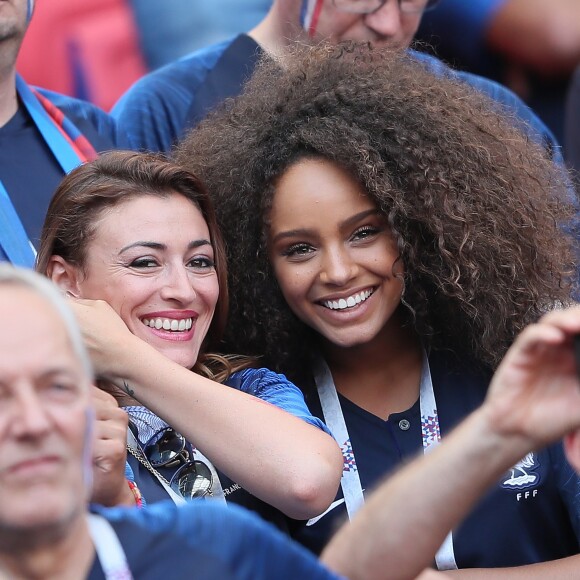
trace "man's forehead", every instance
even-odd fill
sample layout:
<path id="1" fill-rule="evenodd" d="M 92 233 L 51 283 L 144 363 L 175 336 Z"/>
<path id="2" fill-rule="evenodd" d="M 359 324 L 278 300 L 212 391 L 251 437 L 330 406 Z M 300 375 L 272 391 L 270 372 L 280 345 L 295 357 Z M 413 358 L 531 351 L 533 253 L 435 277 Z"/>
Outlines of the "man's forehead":
<path id="1" fill-rule="evenodd" d="M 0 374 L 11 375 L 29 372 L 34 374 L 43 373 L 50 368 L 66 370 L 81 375 L 81 365 L 74 353 L 64 322 L 49 301 L 32 290 L 17 284 L 0 285 Z"/>

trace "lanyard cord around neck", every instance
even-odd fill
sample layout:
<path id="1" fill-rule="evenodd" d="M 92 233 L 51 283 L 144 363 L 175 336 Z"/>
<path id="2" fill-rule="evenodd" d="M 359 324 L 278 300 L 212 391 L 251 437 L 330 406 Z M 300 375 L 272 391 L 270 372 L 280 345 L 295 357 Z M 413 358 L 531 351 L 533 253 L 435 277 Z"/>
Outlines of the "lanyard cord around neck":
<path id="1" fill-rule="evenodd" d="M 88 521 L 91 537 L 106 580 L 132 580 L 133 578 L 122 546 L 117 535 L 112 526 L 107 519 L 100 515 L 96 514 L 88 514 Z"/>
<path id="2" fill-rule="evenodd" d="M 16 88 L 19 99 L 65 174 L 69 172 L 84 161 L 96 158 L 97 154 L 88 141 L 73 124 L 57 107 L 37 91 L 31 89 L 21 77 L 16 75 Z M 26 233 L 25 229 L 5 187 L 0 180 L 0 245 L 11 262 L 16 265 L 33 268 L 36 256 L 36 252 Z"/>
<path id="3" fill-rule="evenodd" d="M 364 496 L 354 453 L 335 385 L 329 367 L 321 357 L 317 363 L 314 374 L 315 381 L 320 399 L 325 422 L 335 438 L 339 443 L 344 459 L 343 474 L 341 480 L 341 485 L 348 515 L 350 520 L 364 503 Z M 423 351 L 419 401 L 420 405 L 422 442 L 424 454 L 439 444 L 441 437 L 437 410 L 427 353 Z M 450 532 L 436 555 L 436 562 L 439 570 L 457 569 L 452 542 L 452 533 Z"/>

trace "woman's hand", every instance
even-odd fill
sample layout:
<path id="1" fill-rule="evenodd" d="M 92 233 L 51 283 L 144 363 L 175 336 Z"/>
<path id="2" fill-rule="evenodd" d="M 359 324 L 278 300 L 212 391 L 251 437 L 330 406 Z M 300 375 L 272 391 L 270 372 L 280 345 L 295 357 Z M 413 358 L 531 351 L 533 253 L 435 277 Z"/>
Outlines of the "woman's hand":
<path id="1" fill-rule="evenodd" d="M 544 446 L 560 438 L 568 431 L 580 427 L 580 385 L 574 352 L 574 336 L 580 333 L 580 306 L 549 313 L 537 323 L 526 328 L 520 335 L 509 350 L 497 370 L 491 383 L 489 393 L 483 408 L 494 430 L 500 435 L 521 437 L 533 448 Z"/>
<path id="2" fill-rule="evenodd" d="M 124 505 L 135 506 L 135 499 L 125 479 L 126 449 L 128 422 L 128 414 L 119 408 L 114 397 L 98 388 L 93 386 L 91 393 L 92 404 L 95 411 L 95 432 L 93 452 L 93 486 L 91 498 L 91 502 L 107 506 Z"/>
<path id="3" fill-rule="evenodd" d="M 109 378 L 123 374 L 124 365 L 123 361 L 130 360 L 132 349 L 137 348 L 135 343 L 142 342 L 131 333 L 123 321 L 108 303 L 101 300 L 93 300 L 70 298 L 69 303 L 73 310 L 78 323 L 81 329 L 84 341 L 91 358 L 96 376 L 100 378 Z"/>

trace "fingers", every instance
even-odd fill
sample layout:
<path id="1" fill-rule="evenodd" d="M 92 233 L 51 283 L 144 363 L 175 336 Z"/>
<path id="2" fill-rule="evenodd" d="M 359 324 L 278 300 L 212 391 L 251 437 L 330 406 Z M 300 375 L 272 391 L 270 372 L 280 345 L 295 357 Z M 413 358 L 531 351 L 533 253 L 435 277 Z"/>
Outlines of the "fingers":
<path id="1" fill-rule="evenodd" d="M 94 407 L 111 408 L 118 407 L 118 404 L 116 400 L 113 395 L 95 385 L 92 385 L 91 390 L 91 396 Z"/>
<path id="2" fill-rule="evenodd" d="M 117 402 L 113 396 L 94 386 L 93 385 L 91 392 L 92 401 L 96 419 L 95 426 L 95 435 L 97 442 L 101 440 L 114 440 L 121 441 L 123 448 L 126 442 L 126 437 L 128 425 L 128 416 L 126 412 L 118 406 Z"/>
<path id="3" fill-rule="evenodd" d="M 124 469 L 126 458 L 126 444 L 124 441 L 114 438 L 110 439 L 98 439 L 94 446 L 93 453 L 93 463 L 95 467 L 105 472 L 110 472 L 118 466 L 124 474 Z"/>
<path id="4" fill-rule="evenodd" d="M 569 335 L 580 333 L 580 305 L 575 305 L 575 306 L 559 310 L 555 310 L 543 316 L 539 323 L 542 325 L 550 325 L 554 327 L 559 328 L 564 332 Z"/>
<path id="5" fill-rule="evenodd" d="M 540 353 L 549 351 L 555 347 L 560 350 L 566 343 L 571 348 L 573 336 L 580 333 L 580 307 L 575 307 L 551 312 L 543 317 L 538 323 L 528 326 L 519 336 L 512 347 L 508 352 L 506 358 L 510 361 L 514 356 L 525 355 L 532 355 L 536 356 Z"/>

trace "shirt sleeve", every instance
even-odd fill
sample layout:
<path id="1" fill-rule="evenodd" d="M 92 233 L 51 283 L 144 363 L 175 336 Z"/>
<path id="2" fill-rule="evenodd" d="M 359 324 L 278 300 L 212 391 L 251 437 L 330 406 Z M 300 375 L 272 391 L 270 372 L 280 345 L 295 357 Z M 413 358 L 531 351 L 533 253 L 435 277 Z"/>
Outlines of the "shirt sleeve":
<path id="1" fill-rule="evenodd" d="M 226 383 L 230 386 L 239 390 L 257 397 L 272 404 L 318 428 L 332 435 L 327 426 L 318 418 L 311 414 L 305 402 L 304 397 L 299 388 L 282 374 L 278 374 L 265 368 L 249 369 L 234 373 Z"/>
<path id="2" fill-rule="evenodd" d="M 227 507 L 218 502 L 197 500 L 182 506 L 177 506 L 171 502 L 160 502 L 141 510 L 129 508 L 101 508 L 93 505 L 91 510 L 104 516 L 112 525 L 121 543 L 134 577 L 143 580 L 157 580 L 161 578 L 217 578 L 226 580 L 268 580 L 278 578 L 302 578 L 310 580 L 337 580 L 337 576 L 318 562 L 314 555 L 268 523 L 241 507 L 231 504 Z M 99 566 L 94 565 L 88 579 L 104 578 Z"/>
<path id="3" fill-rule="evenodd" d="M 202 502 L 206 505 L 197 511 L 195 522 L 196 545 L 212 546 L 236 571 L 236 578 L 244 579 L 301 578 L 312 580 L 335 580 L 339 577 L 323 566 L 312 553 L 293 541 L 273 526 L 241 507 L 230 504 L 227 509 L 209 502 Z M 188 524 L 191 528 L 192 518 L 188 518 Z"/>
<path id="4" fill-rule="evenodd" d="M 138 80 L 119 100 L 112 109 L 111 114 L 116 121 L 120 131 L 126 135 L 132 149 L 168 153 L 190 128 L 188 116 L 199 88 L 227 45 L 228 41 L 196 52 L 150 73 Z"/>

